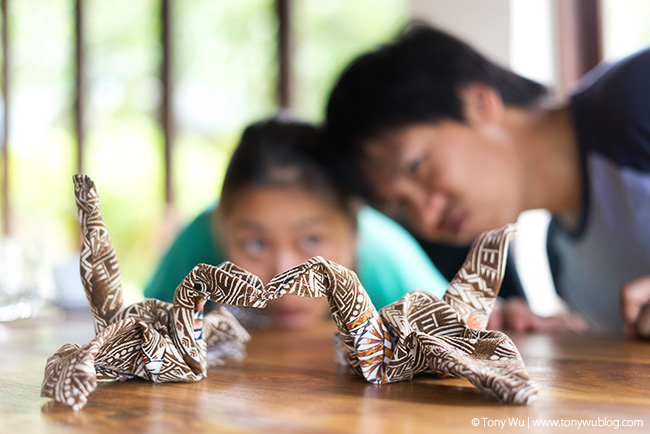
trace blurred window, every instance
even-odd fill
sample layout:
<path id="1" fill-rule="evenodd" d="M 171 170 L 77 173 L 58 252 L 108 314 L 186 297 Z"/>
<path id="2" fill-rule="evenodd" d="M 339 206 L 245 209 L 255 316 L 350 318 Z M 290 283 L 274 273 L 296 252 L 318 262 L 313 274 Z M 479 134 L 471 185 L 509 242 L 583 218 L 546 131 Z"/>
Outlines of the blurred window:
<path id="1" fill-rule="evenodd" d="M 84 171 L 96 181 L 101 196 L 102 210 L 119 258 L 127 297 L 135 300 L 171 238 L 162 236 L 165 212 L 164 134 L 160 122 L 162 44 L 161 39 L 161 0 L 84 0 L 84 48 L 85 110 Z M 171 0 L 173 108 L 176 132 L 171 156 L 177 225 L 188 221 L 216 200 L 230 155 L 245 125 L 278 111 L 276 92 L 278 80 L 278 24 L 275 0 Z M 48 267 L 77 248 L 78 232 L 71 177 L 76 170 L 76 141 L 74 127 L 75 51 L 74 0 L 8 0 L 10 59 L 9 195 L 13 236 L 20 239 L 37 239 Z M 290 2 L 291 53 L 293 108 L 297 116 L 313 121 L 321 122 L 328 91 L 343 67 L 357 54 L 393 37 L 408 17 L 408 0 L 302 0 Z"/>

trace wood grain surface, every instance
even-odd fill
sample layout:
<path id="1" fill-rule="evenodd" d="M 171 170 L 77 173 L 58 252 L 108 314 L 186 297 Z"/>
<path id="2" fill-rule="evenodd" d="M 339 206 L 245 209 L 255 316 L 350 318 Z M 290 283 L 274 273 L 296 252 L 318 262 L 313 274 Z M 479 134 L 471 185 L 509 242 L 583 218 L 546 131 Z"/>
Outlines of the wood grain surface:
<path id="1" fill-rule="evenodd" d="M 253 331 L 247 359 L 209 370 L 207 379 L 193 383 L 170 383 L 156 384 L 140 381 L 101 384 L 90 396 L 87 406 L 78 412 L 39 397 L 44 365 L 48 356 L 66 342 L 85 343 L 93 337 L 93 327 L 90 314 L 56 320 L 27 320 L 0 325 L 0 433 L 79 432 L 121 433 L 126 432 L 308 432 L 312 433 L 431 432 L 612 432 L 623 433 L 650 432 L 650 343 L 619 338 L 600 338 L 541 335 L 512 336 L 524 359 L 532 378 L 541 388 L 538 399 L 528 406 L 501 405 L 478 393 L 467 380 L 456 378 L 439 379 L 429 375 L 419 375 L 412 381 L 384 385 L 373 385 L 349 373 L 349 368 L 336 364 L 333 342 L 334 324 L 329 322 L 308 331 Z M 600 427 L 578 427 L 577 423 L 604 424 Z M 541 423 L 558 423 L 557 427 L 535 427 Z"/>

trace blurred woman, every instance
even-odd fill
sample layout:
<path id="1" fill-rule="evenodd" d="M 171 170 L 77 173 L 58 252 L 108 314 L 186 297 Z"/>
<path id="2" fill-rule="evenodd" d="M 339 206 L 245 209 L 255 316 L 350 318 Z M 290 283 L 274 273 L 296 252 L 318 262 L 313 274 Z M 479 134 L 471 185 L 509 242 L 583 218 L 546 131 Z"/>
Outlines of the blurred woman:
<path id="1" fill-rule="evenodd" d="M 245 130 L 228 166 L 218 204 L 200 215 L 182 231 L 164 257 L 145 291 L 145 296 L 172 302 L 175 288 L 197 263 L 218 264 L 227 259 L 257 275 L 266 283 L 274 276 L 314 256 L 322 256 L 356 271 L 367 292 L 378 309 L 396 300 L 411 289 L 425 289 L 441 297 L 448 285 L 418 244 L 405 230 L 388 218 L 368 207 L 359 207 L 341 187 L 326 167 L 318 150 L 319 130 L 308 124 L 274 118 L 253 124 Z M 287 296 L 272 302 L 263 312 L 240 308 L 233 309 L 236 315 L 250 326 L 271 325 L 286 328 L 303 328 L 324 317 L 329 309 L 326 300 Z"/>

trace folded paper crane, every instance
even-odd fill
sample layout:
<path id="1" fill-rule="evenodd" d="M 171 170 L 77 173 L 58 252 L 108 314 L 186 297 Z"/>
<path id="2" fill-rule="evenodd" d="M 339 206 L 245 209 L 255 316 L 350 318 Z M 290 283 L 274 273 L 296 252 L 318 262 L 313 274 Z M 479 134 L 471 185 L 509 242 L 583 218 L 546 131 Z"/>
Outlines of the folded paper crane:
<path id="1" fill-rule="evenodd" d="M 41 395 L 49 397 L 78 409 L 84 406 L 97 381 L 108 381 L 136 376 L 156 382 L 171 381 L 196 381 L 205 377 L 208 365 L 206 347 L 213 347 L 220 357 L 242 355 L 249 335 L 224 308 L 203 317 L 203 304 L 208 300 L 230 305 L 264 308 L 268 301 L 290 294 L 307 297 L 328 297 L 333 319 L 339 330 L 339 349 L 353 370 L 372 383 L 388 383 L 410 379 L 419 372 L 432 372 L 466 378 L 481 391 L 505 403 L 526 404 L 537 394 L 537 388 L 526 372 L 523 362 L 513 342 L 502 332 L 484 330 L 503 277 L 508 242 L 515 228 L 511 225 L 483 234 L 475 241 L 463 266 L 451 283 L 443 299 L 423 291 L 413 291 L 377 312 L 355 273 L 333 262 L 316 257 L 275 277 L 265 286 L 258 277 L 226 261 L 218 267 L 204 264 L 197 265 L 177 288 L 173 305 L 149 299 L 126 308 L 122 307 L 118 264 L 102 218 L 94 183 L 87 176 L 75 175 L 75 191 L 84 237 L 81 259 L 82 280 L 95 318 L 96 338 L 85 346 L 66 344 L 47 361 Z"/>
<path id="2" fill-rule="evenodd" d="M 503 277 L 508 242 L 515 229 L 512 224 L 500 229 L 484 233 L 474 243 L 463 266 L 451 282 L 442 300 L 425 291 L 415 290 L 377 312 L 355 273 L 336 263 L 317 257 L 276 276 L 265 287 L 249 275 L 247 279 L 255 285 L 231 291 L 225 298 L 227 304 L 264 308 L 267 301 L 289 294 L 310 297 L 327 296 L 332 316 L 339 330 L 339 347 L 352 369 L 372 383 L 382 384 L 412 379 L 415 374 L 422 372 L 438 373 L 466 378 L 481 391 L 504 403 L 527 404 L 537 393 L 538 389 L 529 376 L 519 353 L 511 339 L 501 331 L 484 331 Z"/>
<path id="3" fill-rule="evenodd" d="M 151 298 L 124 308 L 122 299 L 120 271 L 111 240 L 102 218 L 96 186 L 88 176 L 75 175 L 73 179 L 77 206 L 83 237 L 80 262 L 81 278 L 94 318 L 96 336 L 88 345 L 66 344 L 47 360 L 41 396 L 53 398 L 76 409 L 83 407 L 98 381 L 110 381 L 138 377 L 155 382 L 184 381 L 196 381 L 205 377 L 208 365 L 217 365 L 226 357 L 242 358 L 250 335 L 224 307 L 203 316 L 203 306 L 206 300 L 195 291 L 195 287 L 217 287 L 217 274 L 204 267 L 193 270 L 176 290 L 173 305 Z M 220 285 L 230 285 L 225 275 L 219 274 Z M 212 358 L 207 361 L 208 348 Z"/>

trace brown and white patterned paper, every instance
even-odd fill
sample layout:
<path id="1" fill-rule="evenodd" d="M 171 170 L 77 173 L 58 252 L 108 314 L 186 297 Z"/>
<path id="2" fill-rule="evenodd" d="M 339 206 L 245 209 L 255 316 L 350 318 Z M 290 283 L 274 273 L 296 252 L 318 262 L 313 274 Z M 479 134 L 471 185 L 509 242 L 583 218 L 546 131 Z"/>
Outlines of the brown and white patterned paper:
<path id="1" fill-rule="evenodd" d="M 196 381 L 205 377 L 208 365 L 220 364 L 225 357 L 243 357 L 246 344 L 250 338 L 246 331 L 224 307 L 203 316 L 204 292 L 195 288 L 217 288 L 216 267 L 198 266 L 186 277 L 176 291 L 173 305 L 151 298 L 124 308 L 122 299 L 119 266 L 112 244 L 101 215 L 97 191 L 92 180 L 88 176 L 76 175 L 74 179 L 75 194 L 83 236 L 81 255 L 81 277 L 94 318 L 96 337 L 86 346 L 66 344 L 47 360 L 41 396 L 53 398 L 76 409 L 83 407 L 98 381 L 110 381 L 138 377 L 155 382 L 184 381 Z M 233 286 L 224 276 L 219 276 L 219 284 Z M 214 358 L 207 361 L 207 347 Z"/>
<path id="2" fill-rule="evenodd" d="M 377 312 L 355 273 L 338 264 L 316 257 L 275 277 L 265 286 L 258 277 L 227 261 L 218 267 L 198 264 L 177 288 L 173 305 L 151 299 L 123 308 L 117 260 L 99 210 L 97 190 L 88 176 L 75 175 L 75 191 L 84 237 L 81 259 L 82 279 L 95 320 L 96 337 L 86 346 L 66 344 L 47 361 L 41 396 L 53 398 L 76 409 L 83 407 L 98 381 L 108 381 L 136 376 L 155 382 L 172 381 L 196 381 L 205 377 L 208 365 L 206 350 L 210 346 L 223 356 L 242 356 L 249 335 L 224 308 L 203 317 L 203 304 L 208 300 L 230 305 L 264 308 L 268 301 L 290 294 L 306 297 L 327 297 L 333 319 L 338 327 L 339 349 L 353 370 L 370 382 L 379 384 L 407 380 L 421 372 L 430 372 L 466 378 L 482 392 L 502 402 L 526 404 L 536 395 L 537 391 L 513 342 L 503 333 L 484 329 L 503 277 L 508 242 L 515 228 L 511 225 L 481 235 L 475 242 L 464 265 L 452 281 L 443 299 L 423 291 L 413 291 Z"/>
<path id="3" fill-rule="evenodd" d="M 500 331 L 488 331 L 484 329 L 504 274 L 508 242 L 515 229 L 511 224 L 500 229 L 484 233 L 474 243 L 462 268 L 451 282 L 450 287 L 442 300 L 425 291 L 415 290 L 377 312 L 355 273 L 338 264 L 316 257 L 275 277 L 264 287 L 261 282 L 232 264 L 227 264 L 251 284 L 246 287 L 241 287 L 224 294 L 225 304 L 264 308 L 268 301 L 290 294 L 308 297 L 328 297 L 332 316 L 339 330 L 340 350 L 351 367 L 369 382 L 380 384 L 412 379 L 416 373 L 429 372 L 466 378 L 482 392 L 504 403 L 527 404 L 537 393 L 538 389 L 529 376 L 519 353 L 510 338 Z"/>

